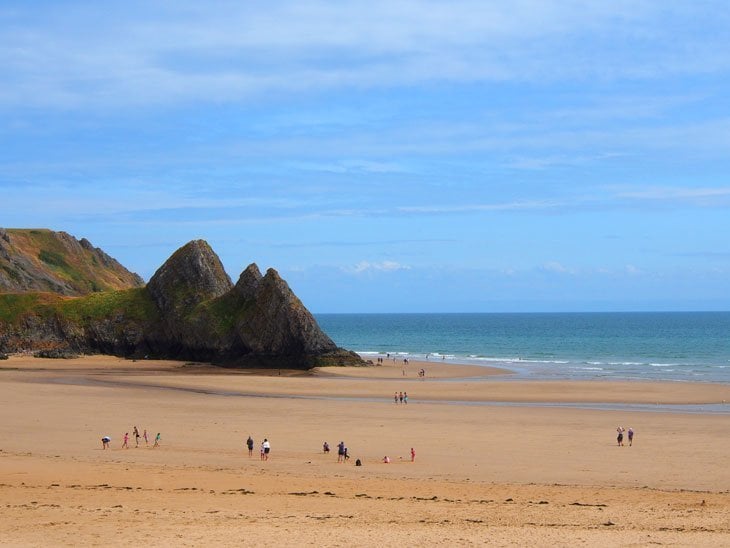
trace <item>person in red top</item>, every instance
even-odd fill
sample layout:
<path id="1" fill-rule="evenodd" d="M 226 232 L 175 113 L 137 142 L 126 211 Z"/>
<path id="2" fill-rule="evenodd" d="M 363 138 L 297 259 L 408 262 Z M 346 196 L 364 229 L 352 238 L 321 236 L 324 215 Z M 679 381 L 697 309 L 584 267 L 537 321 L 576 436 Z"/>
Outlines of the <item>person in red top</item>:
<path id="1" fill-rule="evenodd" d="M 414 462 L 415 460 L 416 453 L 413 447 L 410 449 L 411 457 L 411 462 Z"/>

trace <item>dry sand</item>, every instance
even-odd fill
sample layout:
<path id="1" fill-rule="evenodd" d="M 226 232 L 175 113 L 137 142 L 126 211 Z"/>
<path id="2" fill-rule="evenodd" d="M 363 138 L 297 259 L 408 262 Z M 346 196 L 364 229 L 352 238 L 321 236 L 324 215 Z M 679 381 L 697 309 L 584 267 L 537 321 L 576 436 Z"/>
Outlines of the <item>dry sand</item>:
<path id="1" fill-rule="evenodd" d="M 730 386 L 721 384 L 515 381 L 505 371 L 437 363 L 403 365 L 388 363 L 368 368 L 329 368 L 309 373 L 282 370 L 243 372 L 169 362 L 130 362 L 102 356 L 60 361 L 16 357 L 0 362 L 0 542 L 4 545 L 315 545 L 319 546 L 420 545 L 633 545 L 730 546 L 730 414 L 700 414 L 555 407 L 559 402 L 643 404 L 717 404 L 730 400 Z M 344 439 L 353 458 L 338 465 L 336 451 L 324 456 L 320 447 L 325 439 L 333 447 Z M 620 424 L 637 430 L 634 446 L 616 447 L 615 428 Z M 135 447 L 132 426 L 149 431 L 150 446 Z M 260 462 L 257 449 L 265 436 L 272 441 L 271 460 Z M 243 443 L 250 433 L 256 441 L 255 455 L 249 459 Z M 395 391 L 408 391 L 409 405 L 392 403 Z M 102 450 L 100 439 L 105 433 L 112 437 L 111 450 Z M 131 449 L 120 449 L 123 433 L 129 432 Z M 152 438 L 160 431 L 163 445 L 152 449 Z M 423 366 L 428 374 L 422 381 L 415 373 Z M 416 462 L 410 462 L 410 447 L 416 450 Z"/>

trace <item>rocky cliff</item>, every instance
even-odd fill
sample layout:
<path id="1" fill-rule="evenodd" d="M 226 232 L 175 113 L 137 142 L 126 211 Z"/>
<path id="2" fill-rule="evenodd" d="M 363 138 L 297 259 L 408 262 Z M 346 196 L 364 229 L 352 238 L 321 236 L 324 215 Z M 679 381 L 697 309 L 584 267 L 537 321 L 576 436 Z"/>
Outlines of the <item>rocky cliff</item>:
<path id="1" fill-rule="evenodd" d="M 144 285 L 143 279 L 136 274 L 129 271 L 111 257 L 85 239 L 78 240 L 65 232 L 56 232 L 45 229 L 0 229 L 0 292 L 47 291 L 72 296 L 84 295 L 93 292 L 139 287 Z"/>
<path id="2" fill-rule="evenodd" d="M 158 358 L 205 361 L 227 366 L 308 368 L 319 365 L 363 364 L 356 354 L 339 348 L 319 327 L 314 318 L 275 270 L 269 269 L 264 276 L 253 263 L 244 270 L 234 286 L 217 256 L 204 240 L 195 240 L 178 249 L 155 273 L 146 287 L 92 294 L 84 297 L 71 298 L 46 293 L 0 294 L 0 352 L 41 351 L 60 353 L 100 353 L 139 358 L 146 356 Z"/>

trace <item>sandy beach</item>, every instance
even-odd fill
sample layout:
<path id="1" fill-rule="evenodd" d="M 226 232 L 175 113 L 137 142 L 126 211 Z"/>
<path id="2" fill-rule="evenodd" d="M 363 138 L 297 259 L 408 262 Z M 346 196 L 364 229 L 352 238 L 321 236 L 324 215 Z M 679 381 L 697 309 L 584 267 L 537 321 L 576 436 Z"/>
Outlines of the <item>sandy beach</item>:
<path id="1" fill-rule="evenodd" d="M 153 361 L 131 362 L 99 355 L 64 361 L 14 356 L 0 363 L 0 508 L 0 540 L 5 545 L 231 545 L 484 545 L 642 545 L 718 546 L 730 544 L 730 442 L 728 438 L 730 385 L 691 383 L 516 381 L 506 370 L 430 362 L 300 371 L 231 371 L 203 365 Z M 634 427 L 634 446 L 616 446 L 616 426 Z M 352 458 L 346 463 L 337 463 L 336 444 L 343 439 Z M 148 432 L 149 443 L 137 447 L 131 431 L 135 425 Z M 258 448 L 265 437 L 271 441 L 271 459 L 261 462 Z M 681 412 L 681 405 L 708 405 L 721 412 Z M 244 442 L 250 434 L 256 442 L 253 457 L 249 457 Z M 393 403 L 394 392 L 408 392 L 408 404 Z M 120 448 L 125 431 L 130 433 L 130 449 Z M 101 449 L 104 434 L 112 437 L 110 450 Z M 151 447 L 156 433 L 161 432 L 161 446 Z M 334 451 L 322 454 L 325 439 Z"/>

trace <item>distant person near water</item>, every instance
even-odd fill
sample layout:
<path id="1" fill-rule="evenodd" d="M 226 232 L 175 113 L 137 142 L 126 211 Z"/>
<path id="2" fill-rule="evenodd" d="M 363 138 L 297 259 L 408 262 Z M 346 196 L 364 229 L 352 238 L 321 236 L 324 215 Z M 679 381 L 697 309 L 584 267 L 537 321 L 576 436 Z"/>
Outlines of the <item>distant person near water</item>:
<path id="1" fill-rule="evenodd" d="M 249 457 L 252 457 L 254 445 L 254 441 L 250 435 L 249 435 L 246 441 L 246 445 L 248 450 L 248 453 Z"/>
<path id="2" fill-rule="evenodd" d="M 632 427 L 629 427 L 627 432 L 628 436 L 629 447 L 630 446 L 632 446 L 634 435 L 634 431 Z"/>
<path id="3" fill-rule="evenodd" d="M 618 426 L 616 430 L 617 430 L 617 445 L 619 446 L 623 446 L 623 434 L 625 430 L 622 426 Z"/>
<path id="4" fill-rule="evenodd" d="M 262 445 L 264 453 L 264 460 L 268 460 L 269 459 L 270 449 L 270 443 L 267 438 L 265 438 Z"/>
<path id="5" fill-rule="evenodd" d="M 414 448 L 412 447 L 410 450 L 411 458 L 411 462 L 413 462 L 415 461 L 416 453 Z"/>

